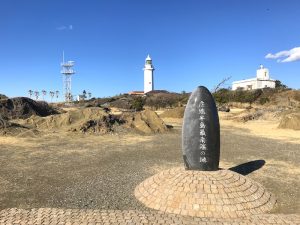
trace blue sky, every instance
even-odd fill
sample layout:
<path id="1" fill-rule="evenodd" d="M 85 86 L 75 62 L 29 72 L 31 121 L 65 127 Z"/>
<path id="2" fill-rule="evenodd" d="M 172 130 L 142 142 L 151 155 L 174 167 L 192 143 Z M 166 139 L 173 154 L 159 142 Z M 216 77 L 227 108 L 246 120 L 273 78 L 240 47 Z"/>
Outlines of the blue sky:
<path id="1" fill-rule="evenodd" d="M 58 90 L 62 92 L 62 76 L 60 72 L 60 63 L 62 59 L 62 52 L 65 51 L 65 59 L 74 60 L 76 73 L 72 80 L 72 91 L 75 95 L 81 93 L 84 89 L 91 92 L 96 97 L 110 96 L 134 90 L 143 90 L 143 71 L 144 61 L 148 53 L 151 55 L 155 69 L 155 89 L 163 89 L 176 92 L 191 91 L 198 85 L 203 85 L 211 89 L 225 77 L 232 76 L 227 86 L 233 81 L 253 77 L 261 63 L 270 69 L 271 77 L 279 80 L 293 88 L 300 89 L 299 59 L 300 33 L 300 0 L 250 0 L 246 1 L 238 0 L 150 0 L 88 0 L 84 1 L 54 0 L 0 0 L 0 92 L 12 97 L 17 96 L 26 96 L 29 90 Z M 285 57 L 293 59 L 284 63 Z"/>

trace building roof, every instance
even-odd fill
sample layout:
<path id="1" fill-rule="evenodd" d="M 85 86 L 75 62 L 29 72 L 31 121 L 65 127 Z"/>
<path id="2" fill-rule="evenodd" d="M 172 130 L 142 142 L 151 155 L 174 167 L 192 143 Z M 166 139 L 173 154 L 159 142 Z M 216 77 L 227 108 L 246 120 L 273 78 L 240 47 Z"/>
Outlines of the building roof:
<path id="1" fill-rule="evenodd" d="M 144 91 L 131 91 L 127 93 L 130 95 L 144 95 Z"/>
<path id="2" fill-rule="evenodd" d="M 232 82 L 233 84 L 240 83 L 244 83 L 252 81 L 268 81 L 275 82 L 275 80 L 273 79 L 269 79 L 265 80 L 265 79 L 252 78 L 250 79 L 246 79 Z"/>

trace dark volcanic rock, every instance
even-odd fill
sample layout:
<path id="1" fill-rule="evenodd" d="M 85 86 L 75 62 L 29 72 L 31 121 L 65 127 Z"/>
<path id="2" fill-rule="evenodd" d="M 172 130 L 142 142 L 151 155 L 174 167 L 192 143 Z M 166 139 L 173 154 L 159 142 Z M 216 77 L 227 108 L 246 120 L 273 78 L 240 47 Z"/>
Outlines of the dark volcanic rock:
<path id="1" fill-rule="evenodd" d="M 200 86 L 191 95 L 185 110 L 184 117 L 182 135 L 182 144 L 183 156 L 186 169 L 195 170 L 211 171 L 218 170 L 220 153 L 220 131 L 218 113 L 214 100 L 210 92 L 204 86 Z"/>
<path id="2" fill-rule="evenodd" d="M 230 112 L 230 108 L 226 106 L 220 106 L 218 109 L 219 111 L 224 112 Z"/>
<path id="3" fill-rule="evenodd" d="M 23 97 L 19 97 L 15 98 L 8 99 L 2 100 L 0 100 L 0 114 L 4 117 L 10 119 L 24 119 L 28 118 L 33 115 L 42 116 L 47 116 L 52 114 L 56 114 L 57 112 L 53 109 L 45 102 L 37 102 L 29 98 Z"/>

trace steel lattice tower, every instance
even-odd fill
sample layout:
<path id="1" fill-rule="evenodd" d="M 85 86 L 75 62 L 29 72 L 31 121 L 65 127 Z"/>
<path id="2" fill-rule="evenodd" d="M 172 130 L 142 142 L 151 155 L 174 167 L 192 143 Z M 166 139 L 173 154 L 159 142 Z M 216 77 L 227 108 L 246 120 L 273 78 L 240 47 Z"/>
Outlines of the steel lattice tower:
<path id="1" fill-rule="evenodd" d="M 63 62 L 61 63 L 62 71 L 61 69 L 61 74 L 63 74 L 63 88 L 65 100 L 66 103 L 71 103 L 73 100 L 73 98 L 71 90 L 71 78 L 74 73 L 75 75 L 75 70 L 74 72 L 73 67 L 75 63 L 74 61 L 69 61 L 65 62 L 64 59 L 64 52 L 63 54 Z"/>

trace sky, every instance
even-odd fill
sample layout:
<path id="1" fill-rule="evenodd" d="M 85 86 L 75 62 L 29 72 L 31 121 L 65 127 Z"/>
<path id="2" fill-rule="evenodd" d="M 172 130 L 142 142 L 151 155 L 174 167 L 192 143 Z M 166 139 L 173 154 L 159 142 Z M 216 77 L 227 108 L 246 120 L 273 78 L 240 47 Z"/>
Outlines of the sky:
<path id="1" fill-rule="evenodd" d="M 271 78 L 280 80 L 290 88 L 300 89 L 300 1 L 296 0 L 141 0 L 79 0 L 75 1 L 65 0 L 0 0 L 0 92 L 10 97 L 28 96 L 28 90 L 64 91 L 60 66 L 63 50 L 66 60 L 74 60 L 76 73 L 72 78 L 72 93 L 78 96 L 84 89 L 95 97 L 105 97 L 136 90 L 143 90 L 143 68 L 147 54 L 151 56 L 155 68 L 154 75 L 155 89 L 176 92 L 191 91 L 201 84 L 211 89 L 224 78 L 231 76 L 225 87 L 230 86 L 233 81 L 255 77 L 256 71 L 261 63 L 270 70 Z"/>

